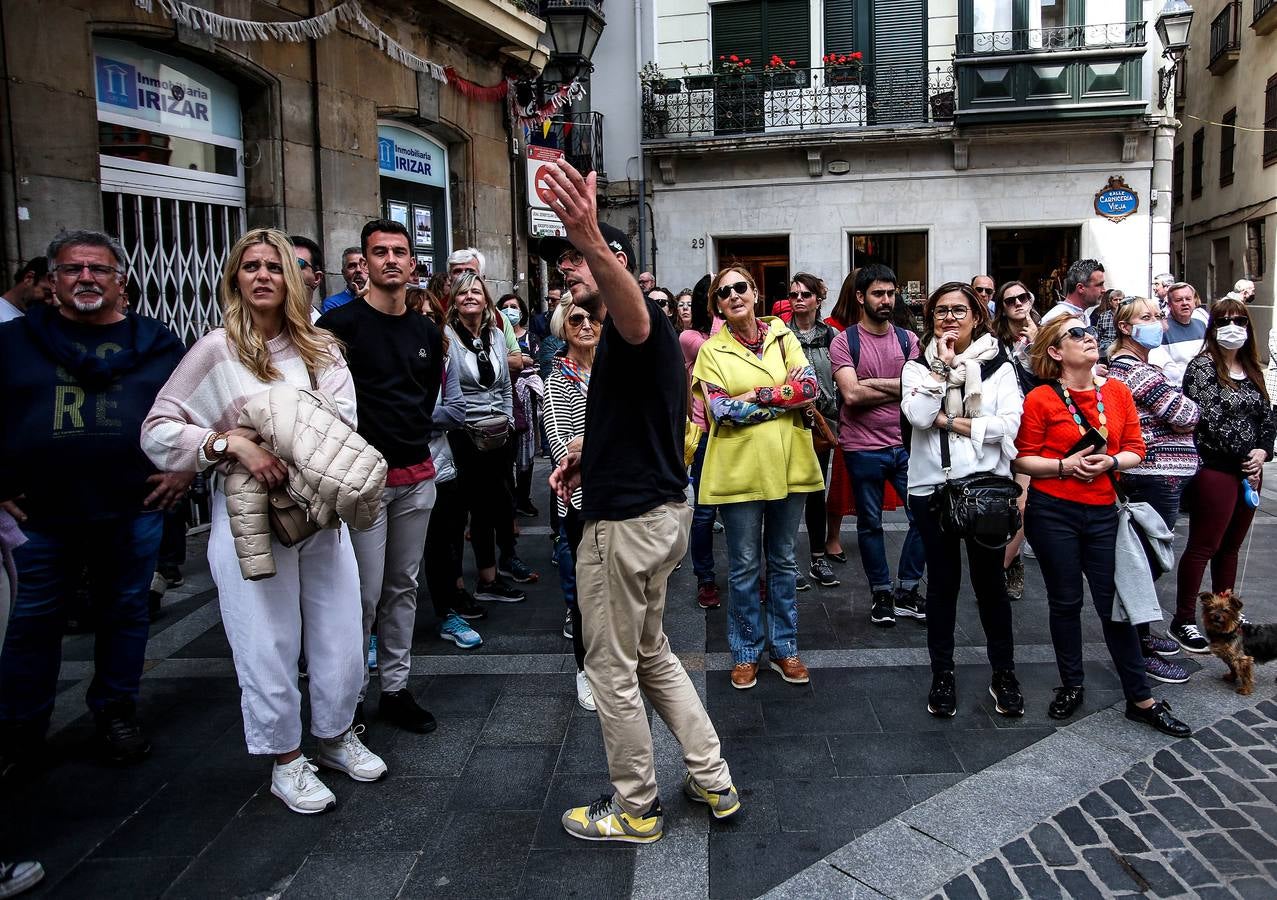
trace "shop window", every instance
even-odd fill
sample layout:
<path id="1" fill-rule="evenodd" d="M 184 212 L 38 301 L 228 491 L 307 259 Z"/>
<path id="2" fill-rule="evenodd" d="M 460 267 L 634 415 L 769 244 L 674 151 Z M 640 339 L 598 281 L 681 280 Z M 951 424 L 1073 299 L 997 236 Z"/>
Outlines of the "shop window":
<path id="1" fill-rule="evenodd" d="M 849 235 L 851 270 L 877 263 L 887 265 L 897 275 L 899 292 L 906 299 L 917 315 L 929 292 L 928 251 L 928 233 L 924 231 L 908 232 L 857 232 Z"/>

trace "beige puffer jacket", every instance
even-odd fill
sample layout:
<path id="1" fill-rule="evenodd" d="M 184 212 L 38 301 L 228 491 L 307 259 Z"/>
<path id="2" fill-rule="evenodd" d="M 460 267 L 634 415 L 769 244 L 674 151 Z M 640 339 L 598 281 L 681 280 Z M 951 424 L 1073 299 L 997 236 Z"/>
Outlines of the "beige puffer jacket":
<path id="1" fill-rule="evenodd" d="M 250 398 L 240 413 L 238 425 L 257 431 L 262 444 L 289 467 L 287 490 L 320 528 L 337 528 L 342 521 L 356 530 L 371 527 L 378 513 L 388 467 L 382 455 L 338 416 L 332 401 L 320 392 L 281 385 Z M 276 575 L 268 510 L 268 489 L 249 474 L 246 468 L 236 462 L 225 479 L 224 485 L 230 526 L 243 578 L 252 581 Z"/>

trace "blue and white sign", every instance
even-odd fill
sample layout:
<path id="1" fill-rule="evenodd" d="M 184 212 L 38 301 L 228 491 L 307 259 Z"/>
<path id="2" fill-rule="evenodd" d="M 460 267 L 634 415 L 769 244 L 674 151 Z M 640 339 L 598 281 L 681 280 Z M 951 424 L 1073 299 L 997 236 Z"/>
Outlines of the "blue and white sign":
<path id="1" fill-rule="evenodd" d="M 137 119 L 139 128 L 168 133 L 201 132 L 235 140 L 241 139 L 240 111 L 237 90 L 233 84 L 210 70 L 190 61 L 155 51 L 130 42 L 96 37 L 93 43 L 96 94 L 99 114 Z"/>
<path id="2" fill-rule="evenodd" d="M 1138 194 L 1125 183 L 1123 176 L 1111 176 L 1105 188 L 1095 194 L 1094 207 L 1096 214 L 1114 221 L 1119 221 L 1135 213 L 1139 206 Z"/>
<path id="3" fill-rule="evenodd" d="M 381 176 L 415 182 L 445 189 L 447 185 L 447 161 L 445 148 L 440 144 L 415 132 L 392 126 L 383 125 L 378 127 L 378 165 Z"/>

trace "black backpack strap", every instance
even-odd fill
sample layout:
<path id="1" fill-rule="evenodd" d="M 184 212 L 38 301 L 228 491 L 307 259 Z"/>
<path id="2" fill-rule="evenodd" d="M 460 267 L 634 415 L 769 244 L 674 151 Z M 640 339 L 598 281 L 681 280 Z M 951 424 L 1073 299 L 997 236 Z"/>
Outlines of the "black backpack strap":
<path id="1" fill-rule="evenodd" d="M 860 339 L 858 323 L 851 323 L 846 330 L 848 338 L 849 353 L 853 364 L 853 368 L 859 369 L 860 359 Z"/>

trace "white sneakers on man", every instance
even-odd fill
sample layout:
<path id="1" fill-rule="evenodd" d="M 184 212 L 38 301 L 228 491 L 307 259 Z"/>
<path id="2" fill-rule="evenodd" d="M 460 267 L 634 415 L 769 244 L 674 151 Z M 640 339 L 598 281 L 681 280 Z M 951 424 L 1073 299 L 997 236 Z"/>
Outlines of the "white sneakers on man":
<path id="1" fill-rule="evenodd" d="M 584 671 L 578 671 L 576 678 L 577 703 L 584 709 L 590 711 L 596 711 L 596 704 L 593 697 L 591 687 Z"/>
<path id="2" fill-rule="evenodd" d="M 387 766 L 381 758 L 369 750 L 359 739 L 358 734 L 363 731 L 363 726 L 354 726 L 342 735 L 332 739 L 320 739 L 316 760 L 318 764 L 327 768 L 343 772 L 356 781 L 367 782 L 377 781 L 387 773 Z"/>
<path id="3" fill-rule="evenodd" d="M 310 815 L 325 812 L 336 807 L 336 796 L 316 777 L 317 768 L 304 756 L 300 756 L 286 764 L 275 763 L 272 770 L 271 793 L 283 801 L 288 808 L 297 813 Z"/>

